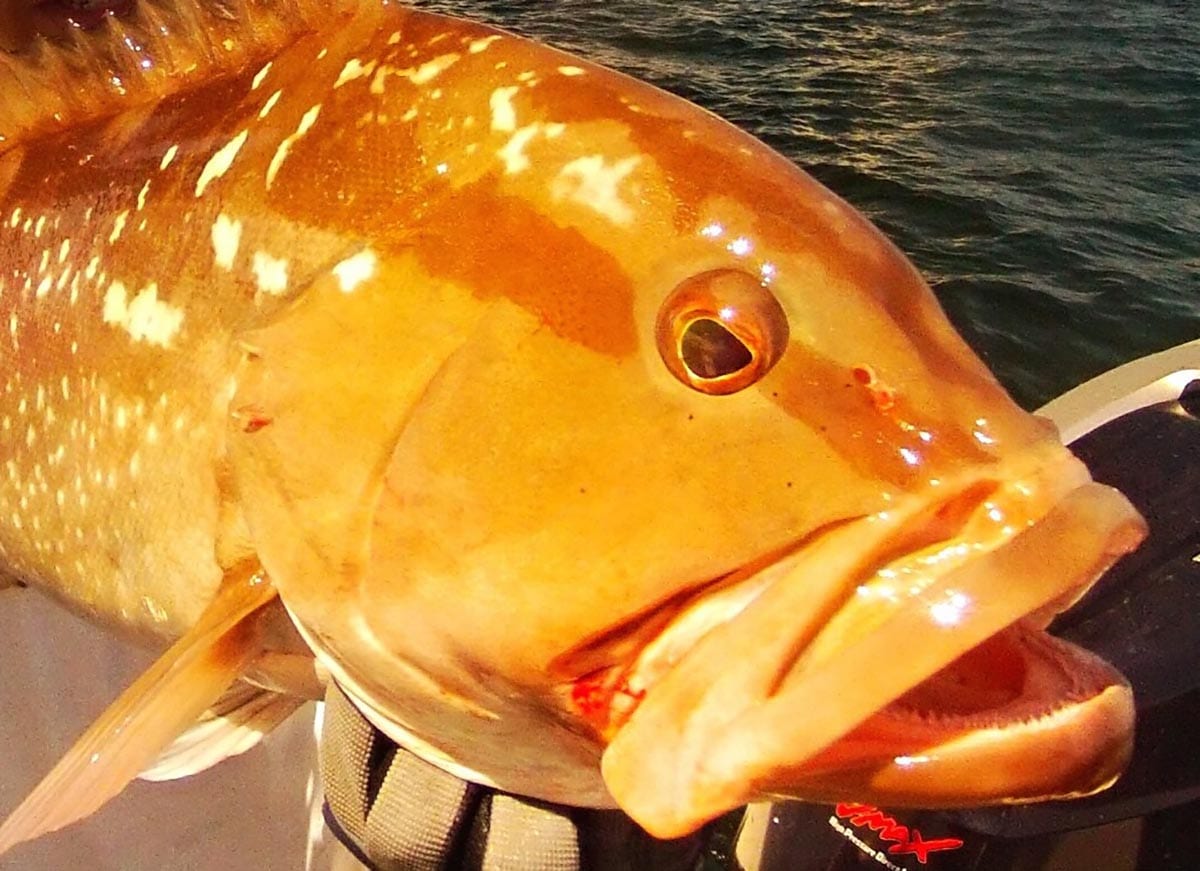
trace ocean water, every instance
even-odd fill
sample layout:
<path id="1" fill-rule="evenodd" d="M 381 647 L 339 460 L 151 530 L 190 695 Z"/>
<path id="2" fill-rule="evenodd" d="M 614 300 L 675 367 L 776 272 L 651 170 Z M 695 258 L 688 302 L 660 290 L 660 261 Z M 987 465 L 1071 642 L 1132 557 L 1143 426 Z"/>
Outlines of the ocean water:
<path id="1" fill-rule="evenodd" d="M 1200 336 L 1200 19 L 1191 0 L 1127 0 L 1113 5 L 1084 0 L 965 0 L 951 4 L 913 0 L 599 0 L 429 0 L 418 5 L 503 26 L 641 77 L 720 114 L 774 146 L 864 212 L 905 250 L 930 281 L 954 323 L 1021 403 L 1031 408 L 1113 365 Z"/>

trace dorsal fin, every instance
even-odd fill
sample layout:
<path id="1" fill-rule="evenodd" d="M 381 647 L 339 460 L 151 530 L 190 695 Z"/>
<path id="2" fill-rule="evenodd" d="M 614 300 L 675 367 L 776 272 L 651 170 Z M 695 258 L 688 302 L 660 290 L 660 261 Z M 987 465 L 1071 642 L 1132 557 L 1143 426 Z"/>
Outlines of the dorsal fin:
<path id="1" fill-rule="evenodd" d="M 237 72 L 278 52 L 302 33 L 308 32 L 353 9 L 353 0 L 127 0 L 120 5 L 121 14 L 100 15 L 91 29 L 66 24 L 55 28 L 46 20 L 55 7 L 41 7 L 36 0 L 0 0 L 0 152 L 40 135 L 167 97 L 202 81 Z"/>

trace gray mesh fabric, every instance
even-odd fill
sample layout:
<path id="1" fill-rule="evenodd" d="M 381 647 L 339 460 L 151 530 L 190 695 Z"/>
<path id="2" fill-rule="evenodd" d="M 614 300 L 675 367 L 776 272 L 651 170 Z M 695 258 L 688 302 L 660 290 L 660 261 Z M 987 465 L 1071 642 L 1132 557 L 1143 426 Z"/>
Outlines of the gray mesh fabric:
<path id="1" fill-rule="evenodd" d="M 327 706 L 321 742 L 321 770 L 325 785 L 328 814 L 340 839 L 377 871 L 680 871 L 693 868 L 703 842 L 703 835 L 669 842 L 654 840 L 620 811 L 593 810 L 554 805 L 465 782 L 407 752 L 373 727 L 335 685 L 331 685 L 326 698 Z"/>

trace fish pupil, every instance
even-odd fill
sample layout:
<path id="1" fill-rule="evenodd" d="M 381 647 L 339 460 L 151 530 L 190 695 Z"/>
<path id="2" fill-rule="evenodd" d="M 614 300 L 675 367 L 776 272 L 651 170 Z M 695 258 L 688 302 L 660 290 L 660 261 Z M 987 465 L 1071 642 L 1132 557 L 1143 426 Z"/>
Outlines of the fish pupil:
<path id="1" fill-rule="evenodd" d="M 1179 397 L 1179 403 L 1187 413 L 1193 417 L 1200 418 L 1200 379 L 1193 379 L 1184 388 Z"/>
<path id="2" fill-rule="evenodd" d="M 753 362 L 753 356 L 749 348 L 734 334 L 720 322 L 707 318 L 700 318 L 688 325 L 681 338 L 680 353 L 684 363 L 695 377 L 708 380 L 729 376 L 741 371 Z"/>

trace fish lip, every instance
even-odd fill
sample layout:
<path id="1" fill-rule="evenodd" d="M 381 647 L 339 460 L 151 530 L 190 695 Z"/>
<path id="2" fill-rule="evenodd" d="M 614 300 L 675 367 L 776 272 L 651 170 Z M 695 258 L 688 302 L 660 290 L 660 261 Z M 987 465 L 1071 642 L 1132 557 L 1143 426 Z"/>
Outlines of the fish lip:
<path id="1" fill-rule="evenodd" d="M 667 838 L 688 832 L 728 809 L 783 790 L 769 782 L 783 757 L 791 764 L 812 757 L 965 652 L 1023 618 L 1038 625 L 1074 601 L 1118 557 L 1134 547 L 1144 534 L 1144 523 L 1120 493 L 1092 482 L 1079 462 L 1068 455 L 1057 467 L 1020 486 L 1037 496 L 1037 508 L 1024 527 L 983 556 L 936 577 L 926 592 L 944 592 L 961 579 L 975 595 L 987 591 L 991 561 L 1017 565 L 1037 577 L 1023 583 L 1012 601 L 988 601 L 963 624 L 956 644 L 900 662 L 878 639 L 897 641 L 899 631 L 937 631 L 914 607 L 895 609 L 879 631 L 869 632 L 842 647 L 826 645 L 837 657 L 813 660 L 824 623 L 843 609 L 847 586 L 856 584 L 872 555 L 882 554 L 887 532 L 900 529 L 915 518 L 898 516 L 882 522 L 875 516 L 837 530 L 815 546 L 832 547 L 876 531 L 877 538 L 858 562 L 832 559 L 839 577 L 817 593 L 826 600 L 795 632 L 777 613 L 805 603 L 788 582 L 804 569 L 807 553 L 800 552 L 763 571 L 777 575 L 734 620 L 703 635 L 645 696 L 613 738 L 601 762 L 607 785 L 619 804 L 653 834 Z M 1084 553 L 1067 557 L 1066 578 L 1048 578 L 1028 552 L 1051 546 L 1052 536 L 1063 531 L 1080 540 Z M 838 704 L 813 710 L 815 723 L 790 725 L 785 707 L 810 713 L 796 702 L 804 695 L 838 700 Z M 884 662 L 889 682 L 850 680 Z M 1127 733 L 1132 723 L 1113 728 Z"/>
<path id="2" fill-rule="evenodd" d="M 880 709 L 842 737 L 789 773 L 809 798 L 839 801 L 847 797 L 847 782 L 863 785 L 853 793 L 871 792 L 874 803 L 929 808 L 1070 798 L 1092 794 L 1112 784 L 1132 753 L 1133 693 L 1128 681 L 1113 666 L 1091 652 L 1049 634 L 1028 618 L 999 631 L 899 698 Z M 970 681 L 972 673 L 1010 672 L 995 685 L 1007 698 L 974 699 L 971 689 L 960 693 L 959 681 Z M 1040 753 L 1067 755 L 1052 778 L 1024 761 Z M 1065 748 L 1057 736 L 1072 729 L 1081 737 Z M 1005 794 L 997 794 L 994 783 L 1005 777 Z M 947 782 L 954 782 L 956 792 L 947 796 Z M 949 696 L 929 702 L 948 689 Z M 996 692 L 984 686 L 984 695 Z"/>

